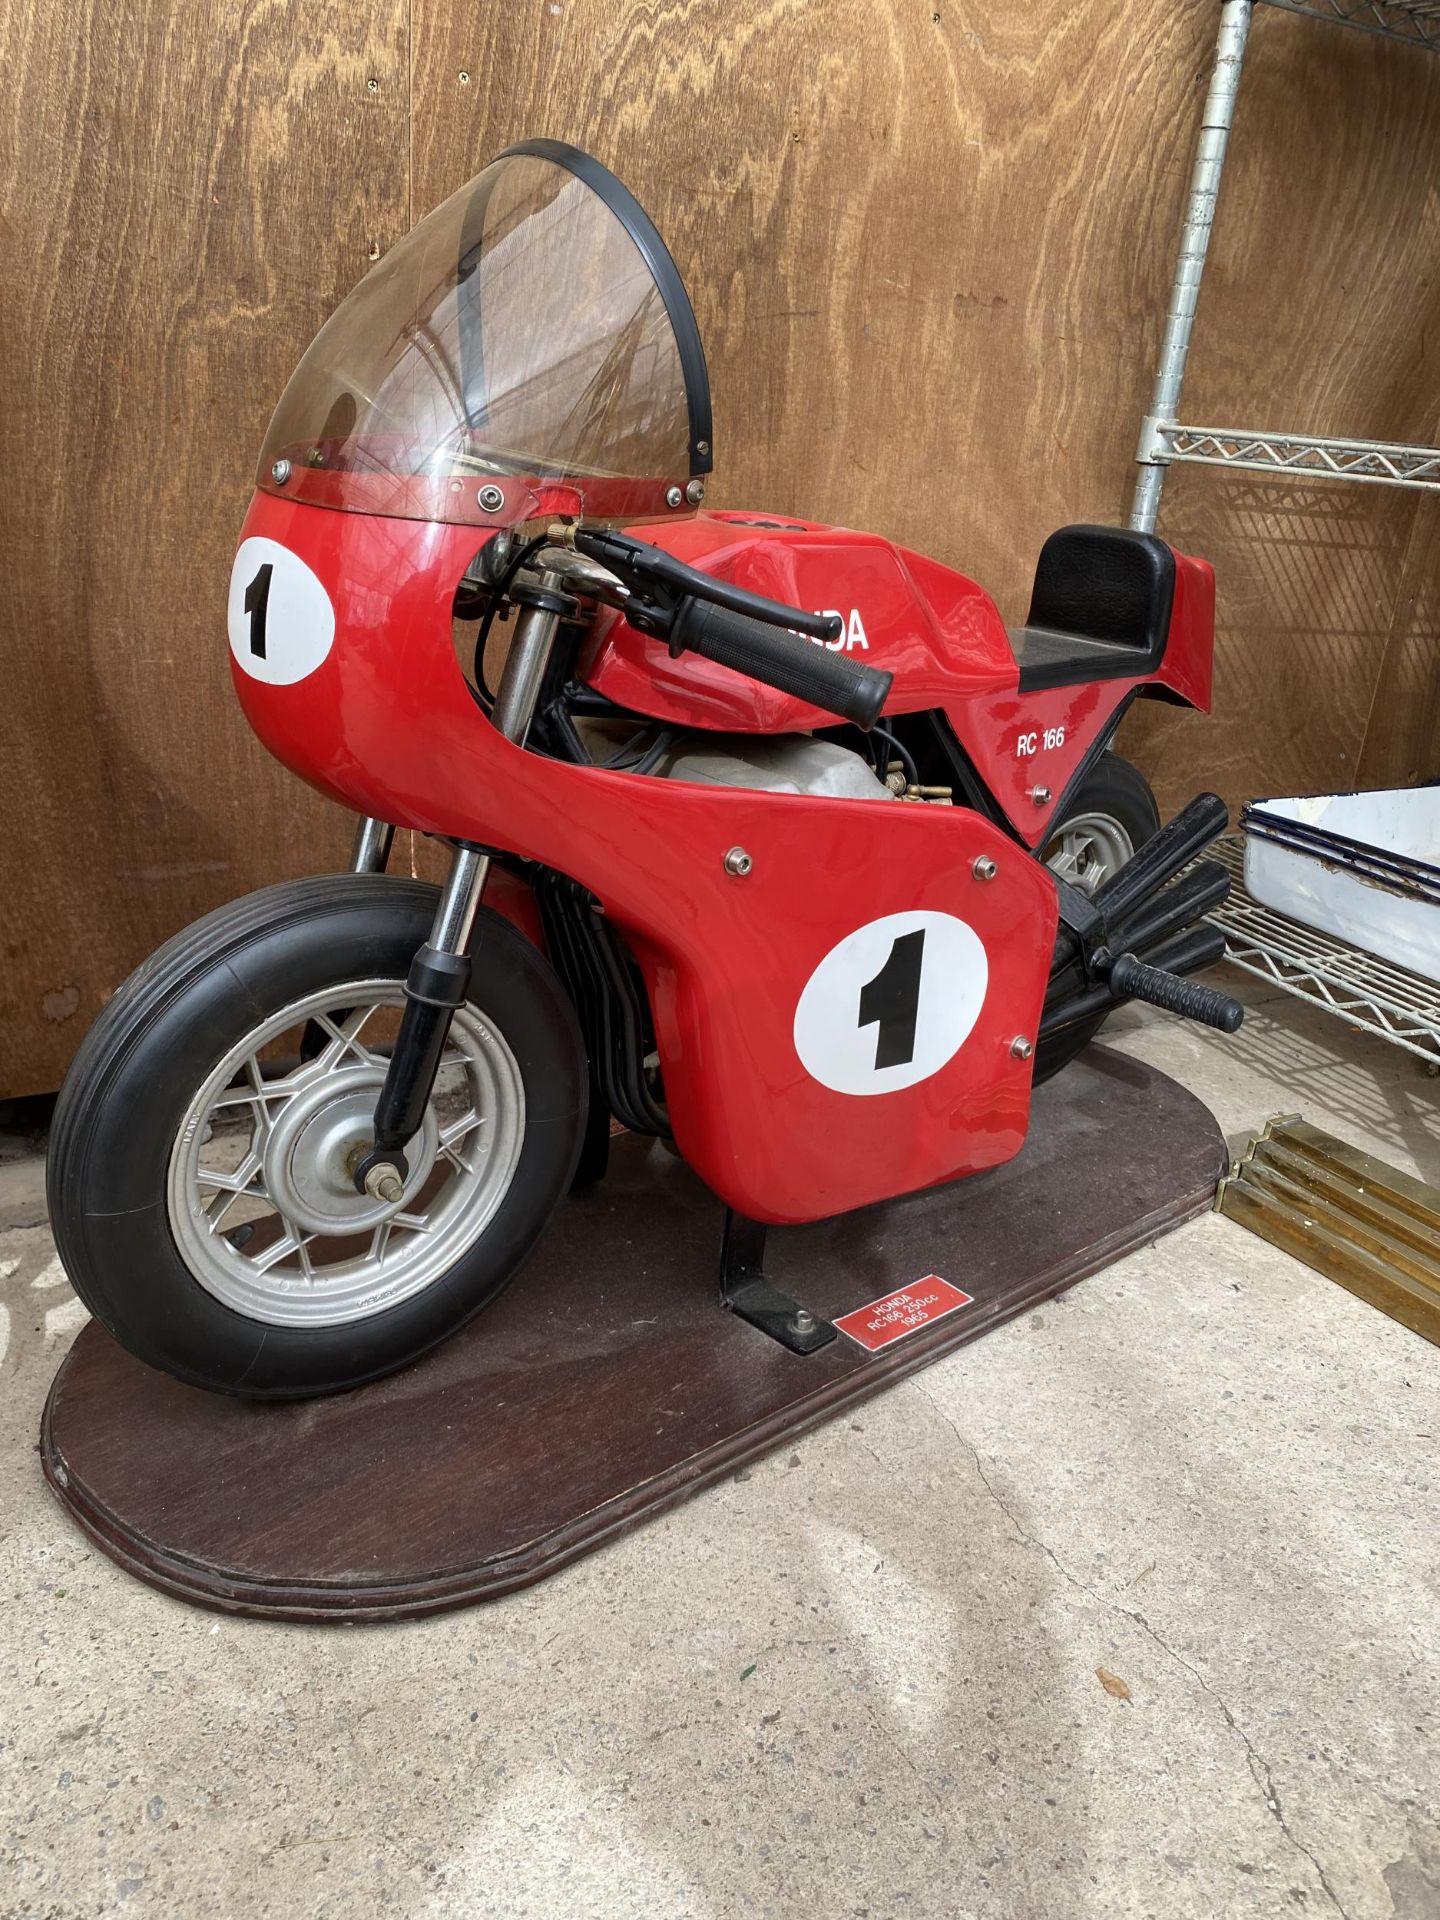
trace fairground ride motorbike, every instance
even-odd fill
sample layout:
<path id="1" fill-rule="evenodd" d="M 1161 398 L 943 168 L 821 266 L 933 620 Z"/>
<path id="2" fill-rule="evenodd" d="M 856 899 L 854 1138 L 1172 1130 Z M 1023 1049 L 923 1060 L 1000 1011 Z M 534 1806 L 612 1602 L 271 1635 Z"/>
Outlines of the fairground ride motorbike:
<path id="1" fill-rule="evenodd" d="M 573 148 L 533 140 L 510 149 L 416 227 L 347 297 L 307 351 L 274 413 L 230 582 L 233 681 L 251 726 L 286 767 L 361 817 L 351 871 L 278 884 L 219 909 L 172 938 L 114 994 L 83 1043 L 57 1104 L 49 1176 L 52 1217 L 64 1265 L 86 1305 L 134 1354 L 188 1382 L 251 1397 L 303 1396 L 353 1386 L 412 1360 L 491 1301 L 533 1250 L 572 1183 L 603 1176 L 612 1118 L 672 1145 L 729 1209 L 721 1266 L 724 1302 L 799 1354 L 835 1336 L 767 1284 L 758 1258 L 765 1224 L 808 1222 L 996 1166 L 1023 1144 L 1033 1084 L 1069 1061 L 1116 1003 L 1132 996 L 1229 1030 L 1239 1006 L 1184 977 L 1224 951 L 1204 914 L 1224 896 L 1224 871 L 1194 859 L 1226 821 L 1222 804 L 1202 795 L 1162 831 L 1148 785 L 1108 744 L 1136 695 L 1209 705 L 1213 618 L 1212 569 L 1146 533 L 1068 526 L 1044 543 L 1025 626 L 1009 633 L 987 593 L 964 575 L 882 538 L 777 514 L 700 511 L 713 451 L 708 379 L 696 322 L 675 265 L 642 208 L 608 171 Z M 384 871 L 396 826 L 438 838 L 451 852 L 441 890 Z"/>

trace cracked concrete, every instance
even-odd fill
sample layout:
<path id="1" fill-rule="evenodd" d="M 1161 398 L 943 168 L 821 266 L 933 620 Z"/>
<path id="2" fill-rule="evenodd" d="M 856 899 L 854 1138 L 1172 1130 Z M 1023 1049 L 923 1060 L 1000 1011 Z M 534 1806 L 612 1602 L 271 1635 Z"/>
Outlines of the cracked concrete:
<path id="1" fill-rule="evenodd" d="M 1336 1896 L 1321 1862 L 1310 1848 L 1291 1831 L 1282 1810 L 1270 1768 L 1222 1696 L 1210 1684 L 1197 1667 L 1168 1645 L 1139 1611 L 1126 1607 L 1098 1592 L 1063 1563 L 1051 1545 L 1027 1533 L 987 1473 L 984 1459 L 976 1446 L 968 1440 L 944 1406 L 928 1391 L 923 1377 L 909 1383 L 930 1402 L 969 1455 L 987 1492 L 1010 1522 L 1019 1540 L 1045 1555 L 1062 1577 L 1099 1605 L 1112 1608 L 1136 1624 L 1166 1656 L 1180 1666 L 1217 1705 L 1225 1721 L 1243 1745 L 1251 1772 L 1268 1808 L 1288 1840 L 1309 1861 L 1328 1900 L 1341 1915 L 1346 1911 Z"/>
<path id="2" fill-rule="evenodd" d="M 91 1550 L 45 1495 L 32 1448 L 45 1386 L 80 1317 L 49 1244 L 33 1140 L 0 1144 L 0 1306 L 8 1322 L 0 1407 L 0 1915 L 333 1916 L 825 1916 L 1046 1920 L 1342 1914 L 1348 1920 L 1436 1920 L 1440 1913 L 1436 1443 L 1440 1430 L 1440 1353 L 1216 1216 L 1196 1222 L 527 1594 L 414 1627 L 319 1632 L 215 1618 L 149 1593 Z M 1291 1002 L 1259 996 L 1236 1042 L 1126 1013 L 1113 1043 L 1156 1059 L 1207 1097 L 1231 1134 L 1294 1108 L 1426 1178 L 1440 1179 L 1440 1086 L 1406 1060 Z"/>

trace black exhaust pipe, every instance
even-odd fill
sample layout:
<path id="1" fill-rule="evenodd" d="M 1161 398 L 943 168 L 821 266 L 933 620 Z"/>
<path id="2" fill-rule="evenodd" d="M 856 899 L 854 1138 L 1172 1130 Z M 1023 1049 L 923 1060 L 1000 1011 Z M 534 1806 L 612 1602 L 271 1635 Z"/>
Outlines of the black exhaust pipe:
<path id="1" fill-rule="evenodd" d="M 1224 802 L 1214 793 L 1200 793 L 1132 857 L 1096 894 L 1096 905 L 1113 926 L 1130 916 L 1143 900 L 1169 881 L 1227 827 L 1230 818 Z"/>
<path id="2" fill-rule="evenodd" d="M 1226 828 L 1229 816 L 1224 802 L 1214 793 L 1201 793 L 1184 808 L 1097 890 L 1092 903 L 1108 929 L 1118 930 L 1150 896 L 1158 892 Z M 1052 976 L 1080 957 L 1080 938 L 1072 929 L 1061 926 L 1052 961 Z"/>
<path id="3" fill-rule="evenodd" d="M 1057 937 L 1040 1030 L 1043 1039 L 1077 1022 L 1103 1014 L 1124 1000 L 1137 999 L 1226 1032 L 1234 1032 L 1243 1021 L 1243 1008 L 1232 997 L 1182 977 L 1218 962 L 1226 952 L 1223 932 L 1200 917 L 1225 899 L 1230 884 L 1224 870 L 1211 862 L 1181 874 L 1228 824 L 1228 810 L 1218 796 L 1205 792 L 1194 799 L 1088 900 L 1063 885 L 1060 890 L 1062 925 Z"/>

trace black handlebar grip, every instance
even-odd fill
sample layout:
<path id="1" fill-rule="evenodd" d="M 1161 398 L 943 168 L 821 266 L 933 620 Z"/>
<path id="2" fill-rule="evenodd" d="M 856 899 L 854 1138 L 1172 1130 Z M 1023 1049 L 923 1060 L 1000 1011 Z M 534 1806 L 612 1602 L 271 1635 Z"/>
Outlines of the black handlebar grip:
<path id="1" fill-rule="evenodd" d="M 1231 997 L 1209 987 L 1144 963 L 1129 953 L 1118 956 L 1109 969 L 1109 986 L 1117 997 L 1126 996 L 1149 1003 L 1175 1014 L 1227 1033 L 1234 1033 L 1243 1022 L 1243 1007 Z"/>
<path id="2" fill-rule="evenodd" d="M 869 730 L 878 719 L 891 689 L 893 674 L 839 656 L 790 632 L 697 599 L 687 599 L 677 613 L 671 631 L 671 647 L 694 652 Z"/>

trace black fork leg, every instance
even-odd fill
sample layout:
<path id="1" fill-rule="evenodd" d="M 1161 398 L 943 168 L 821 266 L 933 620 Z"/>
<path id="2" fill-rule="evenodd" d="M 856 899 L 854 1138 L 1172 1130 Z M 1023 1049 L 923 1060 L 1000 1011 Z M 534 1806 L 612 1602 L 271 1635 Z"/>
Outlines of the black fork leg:
<path id="1" fill-rule="evenodd" d="M 355 1168 L 356 1187 L 393 1205 L 401 1199 L 407 1170 L 403 1148 L 422 1123 L 455 1010 L 464 1001 L 469 979 L 469 940 L 489 867 L 489 856 L 474 846 L 458 842 L 428 944 L 415 956 L 405 988 L 406 1006 L 376 1108 L 374 1146 Z M 495 728 L 518 746 L 525 741 L 561 616 L 575 612 L 577 602 L 558 592 L 559 577 L 541 570 L 536 587 L 523 582 L 511 588 L 510 596 L 522 609 L 491 714 Z"/>
<path id="2" fill-rule="evenodd" d="M 469 941 L 489 867 L 489 856 L 473 846 L 459 845 L 455 851 L 428 942 L 415 956 L 405 985 L 405 1007 L 376 1107 L 374 1145 L 354 1169 L 356 1189 L 393 1203 L 400 1196 L 408 1173 L 403 1147 L 421 1127 L 455 1011 L 464 1001 L 470 978 Z"/>

